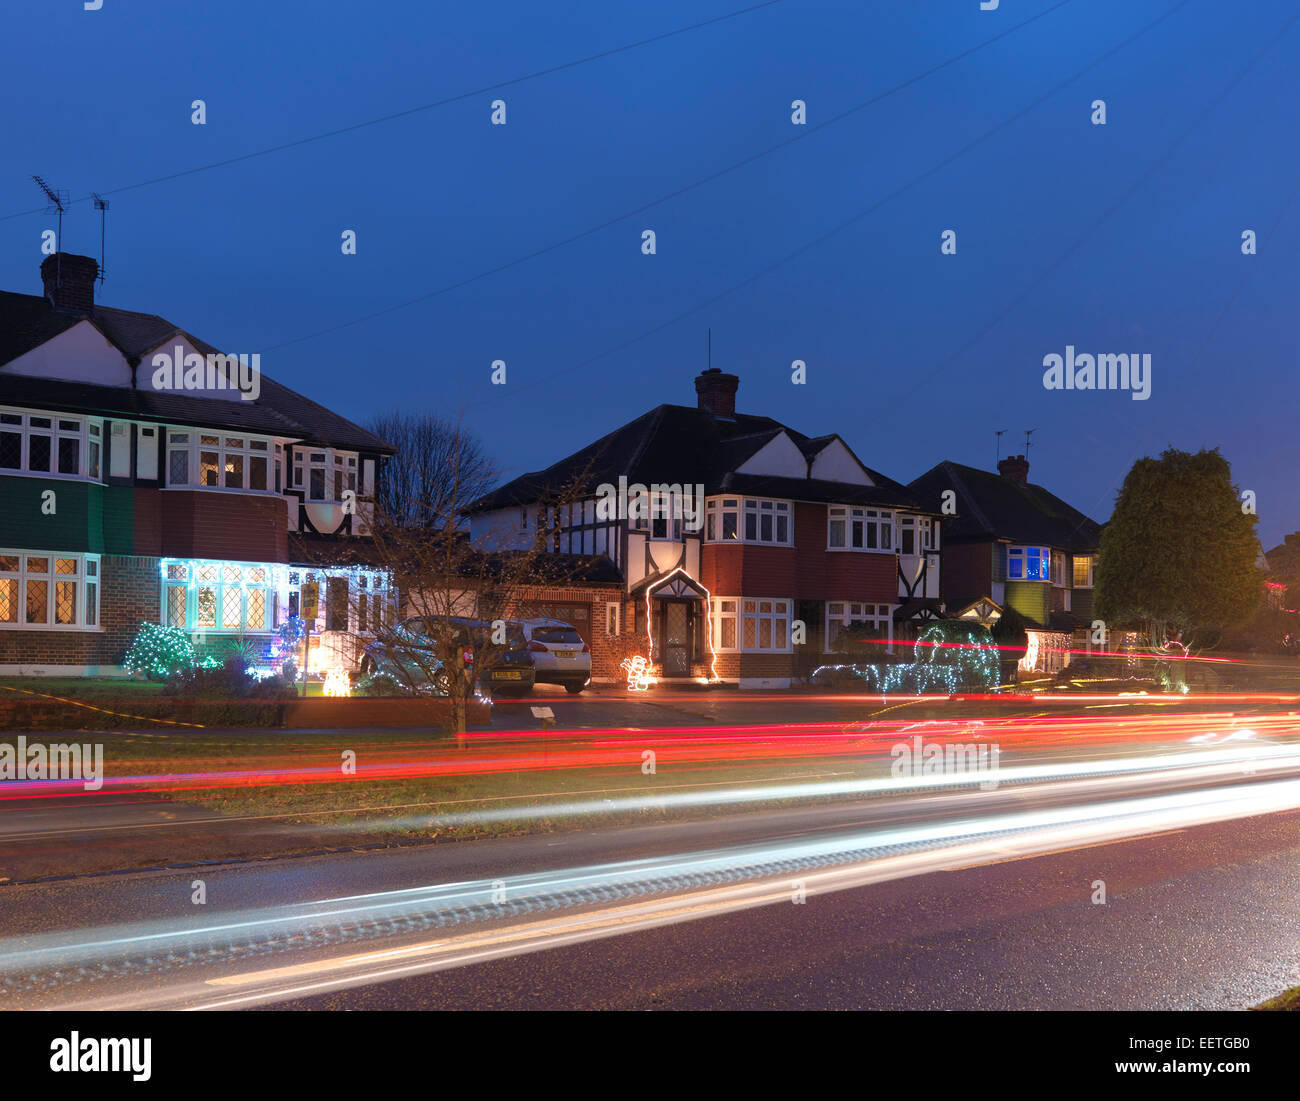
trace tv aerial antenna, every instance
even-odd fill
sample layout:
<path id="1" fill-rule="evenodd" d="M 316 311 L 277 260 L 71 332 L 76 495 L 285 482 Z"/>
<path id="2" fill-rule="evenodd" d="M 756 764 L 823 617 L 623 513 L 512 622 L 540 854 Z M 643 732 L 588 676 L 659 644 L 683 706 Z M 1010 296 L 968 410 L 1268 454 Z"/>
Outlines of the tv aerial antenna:
<path id="1" fill-rule="evenodd" d="M 1031 443 L 1030 437 L 1037 429 L 1030 429 L 1025 431 L 1025 449 L 1024 456 L 1027 462 Z"/>
<path id="2" fill-rule="evenodd" d="M 32 178 L 45 195 L 48 201 L 45 213 L 57 213 L 58 219 L 58 225 L 56 243 L 56 265 L 56 286 L 61 285 L 62 225 L 63 216 L 69 204 L 69 194 L 66 190 L 54 189 L 39 175 L 33 175 Z"/>
<path id="3" fill-rule="evenodd" d="M 101 224 L 101 243 L 98 279 L 102 285 L 105 277 L 105 248 L 106 214 L 110 206 L 109 202 L 97 193 L 92 192 L 93 207 L 100 212 Z"/>
<path id="4" fill-rule="evenodd" d="M 1000 437 L 1008 430 L 995 430 L 996 443 L 995 468 L 1000 461 Z"/>

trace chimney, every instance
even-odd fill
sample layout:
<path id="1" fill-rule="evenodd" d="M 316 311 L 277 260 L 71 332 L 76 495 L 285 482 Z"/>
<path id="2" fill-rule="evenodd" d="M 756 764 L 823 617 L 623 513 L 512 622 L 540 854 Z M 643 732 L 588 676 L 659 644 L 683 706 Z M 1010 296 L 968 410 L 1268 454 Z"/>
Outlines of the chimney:
<path id="1" fill-rule="evenodd" d="M 94 303 L 94 286 L 98 273 L 98 264 L 93 258 L 71 254 L 58 253 L 46 257 L 41 264 L 41 272 L 45 296 L 56 310 L 79 313 L 91 313 Z"/>
<path id="2" fill-rule="evenodd" d="M 735 396 L 738 388 L 739 380 L 737 375 L 722 372 L 719 368 L 710 368 L 701 372 L 695 381 L 699 409 L 720 418 L 735 418 Z"/>
<path id="3" fill-rule="evenodd" d="M 1029 466 L 1025 455 L 1008 456 L 1000 461 L 998 465 L 999 473 L 1021 486 L 1026 486 Z"/>

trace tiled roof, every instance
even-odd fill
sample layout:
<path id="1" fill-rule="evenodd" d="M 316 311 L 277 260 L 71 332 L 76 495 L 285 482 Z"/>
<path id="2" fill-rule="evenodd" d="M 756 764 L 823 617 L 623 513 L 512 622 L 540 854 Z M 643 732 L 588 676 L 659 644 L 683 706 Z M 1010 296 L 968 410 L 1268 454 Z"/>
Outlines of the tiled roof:
<path id="1" fill-rule="evenodd" d="M 957 515 L 948 518 L 944 525 L 944 540 L 1005 539 L 1017 543 L 1042 545 L 1080 552 L 1095 550 L 1100 542 L 1101 526 L 1041 486 L 1030 484 L 1023 486 L 1002 475 L 955 463 L 944 461 L 911 482 L 908 488 L 919 495 L 931 508 L 938 508 L 944 490 L 955 491 Z"/>
<path id="2" fill-rule="evenodd" d="M 731 492 L 784 497 L 799 500 L 914 506 L 920 501 L 900 484 L 869 470 L 876 487 L 815 480 L 734 473 L 740 466 L 784 430 L 808 459 L 836 437 L 811 438 L 768 417 L 741 414 L 721 419 L 697 408 L 663 404 L 545 469 L 520 476 L 474 502 L 464 511 L 471 513 L 537 502 L 545 491 L 593 492 L 602 483 L 616 484 L 621 475 L 633 484 L 704 484 L 705 493 Z"/>
<path id="3" fill-rule="evenodd" d="M 71 412 L 110 414 L 157 422 L 262 432 L 301 439 L 312 444 L 391 454 L 396 449 L 372 433 L 262 374 L 260 395 L 256 401 L 230 401 L 169 392 L 98 385 L 9 374 L 0 369 L 0 403 L 30 405 Z M 218 354 L 218 349 L 196 339 L 162 317 L 96 305 L 89 314 L 55 310 L 44 297 L 0 291 L 0 368 L 86 319 L 134 365 L 141 356 L 174 337 L 181 336 L 202 354 Z"/>

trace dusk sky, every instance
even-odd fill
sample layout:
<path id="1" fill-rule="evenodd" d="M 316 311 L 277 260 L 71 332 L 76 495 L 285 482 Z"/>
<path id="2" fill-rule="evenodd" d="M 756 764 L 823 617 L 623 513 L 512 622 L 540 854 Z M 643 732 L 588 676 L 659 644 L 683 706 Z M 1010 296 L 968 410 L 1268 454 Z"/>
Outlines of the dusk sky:
<path id="1" fill-rule="evenodd" d="M 139 187 L 131 186 L 495 85 L 745 8 L 746 0 L 473 4 L 113 0 L 90 12 L 78 0 L 9 5 L 0 57 L 6 171 L 0 175 L 0 289 L 40 294 L 41 231 L 52 227 L 31 173 L 82 199 L 95 190 L 109 198 L 104 304 L 161 315 L 228 353 L 260 353 L 266 374 L 361 423 L 394 408 L 465 418 L 509 476 L 544 466 L 662 402 L 691 405 L 712 328 L 712 365 L 740 375 L 739 411 L 773 416 L 810 435 L 839 432 L 867 465 L 907 482 L 945 458 L 991 469 L 1000 428 L 1003 455 L 1020 452 L 1032 427 L 1031 478 L 1102 521 L 1131 462 L 1167 448 L 1221 447 L 1241 488 L 1256 491 L 1265 548 L 1300 527 L 1296 462 L 1295 261 L 1300 242 L 1300 145 L 1294 140 L 1300 12 L 1293 0 L 1004 0 L 991 12 L 974 0 L 786 0 L 598 60 L 286 150 Z M 1043 357 L 1078 352 L 1150 354 L 1152 395 L 1045 390 Z M 630 212 L 794 137 L 793 144 L 576 241 L 453 290 L 324 335 L 315 334 L 487 272 Z M 99 216 L 78 201 L 63 226 L 66 251 L 99 256 Z M 928 70 L 1042 12 L 1033 23 L 917 81 Z M 818 124 L 910 80 L 910 85 L 818 131 Z M 807 362 L 807 385 L 791 385 L 791 361 Z M 956 230 L 957 255 L 940 255 L 940 235 Z M 490 384 L 492 361 L 507 362 L 507 385 Z M 1242 255 L 1242 231 L 1258 234 L 1258 256 Z M 807 126 L 791 124 L 794 99 L 807 101 Z M 342 231 L 357 232 L 357 255 L 342 255 Z M 506 101 L 506 126 L 490 124 L 495 98 Z M 191 124 L 193 100 L 206 101 L 206 125 Z M 656 231 L 657 254 L 642 255 L 644 229 Z M 1095 99 L 1106 101 L 1106 125 L 1090 121 Z"/>

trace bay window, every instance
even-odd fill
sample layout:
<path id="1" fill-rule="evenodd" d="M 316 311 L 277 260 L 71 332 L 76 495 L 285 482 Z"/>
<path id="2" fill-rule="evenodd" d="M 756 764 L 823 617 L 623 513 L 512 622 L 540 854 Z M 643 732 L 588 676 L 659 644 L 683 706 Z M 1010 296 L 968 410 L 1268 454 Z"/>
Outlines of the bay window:
<path id="1" fill-rule="evenodd" d="M 790 633 L 792 601 L 783 599 L 751 598 L 714 598 L 711 602 L 713 648 L 718 651 L 765 652 L 791 652 Z"/>
<path id="2" fill-rule="evenodd" d="M 357 492 L 358 455 L 354 453 L 324 449 L 316 450 L 300 447 L 294 449 L 292 464 L 292 488 L 305 490 L 305 499 L 309 501 L 326 502 L 339 502 L 343 500 L 345 491 Z"/>
<path id="3" fill-rule="evenodd" d="M 102 440 L 102 420 L 92 418 L 34 414 L 15 410 L 0 410 L 0 473 L 9 472 L 94 480 L 100 480 Z"/>
<path id="4" fill-rule="evenodd" d="M 99 556 L 42 551 L 36 552 L 0 550 L 0 629 L 69 629 L 98 627 L 99 619 Z"/>
<path id="5" fill-rule="evenodd" d="M 725 542 L 734 541 L 756 544 L 789 546 L 793 544 L 793 528 L 790 501 L 738 497 L 734 498 L 713 498 L 706 503 L 705 542 Z"/>
<path id="6" fill-rule="evenodd" d="M 893 546 L 893 513 L 887 510 L 841 506 L 828 506 L 828 550 L 870 550 L 891 551 Z"/>
<path id="7" fill-rule="evenodd" d="M 271 440 L 188 430 L 168 430 L 167 435 L 167 484 L 171 487 L 197 487 L 252 492 L 271 492 Z"/>
<path id="8" fill-rule="evenodd" d="M 854 602 L 828 602 L 826 615 L 825 650 L 829 652 L 836 650 L 838 639 L 845 629 L 855 624 L 867 624 L 871 627 L 870 636 L 892 643 L 892 605 Z"/>
<path id="9" fill-rule="evenodd" d="M 281 567 L 212 561 L 166 559 L 161 565 L 163 581 L 162 616 L 164 624 L 192 631 L 205 630 L 261 633 L 272 629 Z"/>

